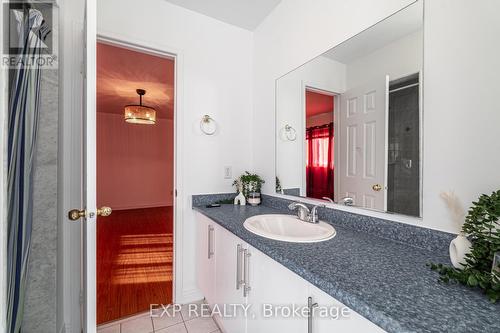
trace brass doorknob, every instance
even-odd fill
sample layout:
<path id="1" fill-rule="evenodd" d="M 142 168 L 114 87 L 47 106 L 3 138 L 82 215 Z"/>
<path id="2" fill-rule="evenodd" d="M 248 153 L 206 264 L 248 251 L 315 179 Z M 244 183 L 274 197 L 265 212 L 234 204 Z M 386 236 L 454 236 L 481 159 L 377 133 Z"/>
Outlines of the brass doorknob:
<path id="1" fill-rule="evenodd" d="M 97 215 L 99 216 L 106 217 L 112 214 L 112 209 L 110 207 L 104 206 L 98 209 L 97 210 Z"/>
<path id="2" fill-rule="evenodd" d="M 372 188 L 373 190 L 378 192 L 379 191 L 383 188 L 382 187 L 380 184 L 376 184 L 372 186 Z"/>
<path id="3" fill-rule="evenodd" d="M 68 218 L 73 221 L 75 221 L 81 218 L 87 217 L 87 210 L 73 209 L 68 212 Z M 112 209 L 109 207 L 104 206 L 98 209 L 97 210 L 97 215 L 99 216 L 106 217 L 112 214 Z M 90 217 L 94 217 L 94 213 L 91 212 L 89 215 Z"/>
<path id="4" fill-rule="evenodd" d="M 86 210 L 73 209 L 68 212 L 68 218 L 73 221 L 75 221 L 83 217 L 86 217 Z"/>

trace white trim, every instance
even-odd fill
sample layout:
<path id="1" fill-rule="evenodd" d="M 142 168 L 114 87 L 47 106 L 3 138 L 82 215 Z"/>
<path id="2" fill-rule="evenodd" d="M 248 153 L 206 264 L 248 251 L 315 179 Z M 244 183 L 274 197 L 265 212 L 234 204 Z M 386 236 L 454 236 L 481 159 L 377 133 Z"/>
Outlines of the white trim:
<path id="1" fill-rule="evenodd" d="M 8 71 L 0 66 L 0 109 L 5 111 L 0 113 L 0 200 L 0 269 L 1 267 L 0 280 L 0 332 L 6 332 L 7 300 L 7 244 L 6 201 L 6 195 L 7 153 L 7 120 L 8 98 Z M 4 42 L 3 22 L 0 26 L 0 55 L 4 54 L 3 46 Z M 3 19 L 4 12 L 3 11 L 4 3 L 0 3 L 0 17 Z"/>

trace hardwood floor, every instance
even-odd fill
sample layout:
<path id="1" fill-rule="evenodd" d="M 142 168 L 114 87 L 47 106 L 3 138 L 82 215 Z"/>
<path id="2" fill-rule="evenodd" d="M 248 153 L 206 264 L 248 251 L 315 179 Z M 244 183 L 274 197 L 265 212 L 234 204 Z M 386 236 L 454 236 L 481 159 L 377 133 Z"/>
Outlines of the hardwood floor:
<path id="1" fill-rule="evenodd" d="M 97 225 L 97 323 L 100 324 L 149 310 L 151 304 L 170 304 L 172 300 L 173 254 L 173 210 L 171 206 L 154 208 L 115 211 L 108 217 L 99 218 Z"/>

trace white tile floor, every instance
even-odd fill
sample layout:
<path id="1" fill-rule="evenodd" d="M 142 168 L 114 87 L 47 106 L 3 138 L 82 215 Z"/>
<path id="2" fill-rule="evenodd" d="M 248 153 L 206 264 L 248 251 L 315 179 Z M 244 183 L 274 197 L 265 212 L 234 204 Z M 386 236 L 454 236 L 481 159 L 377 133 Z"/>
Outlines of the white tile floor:
<path id="1" fill-rule="evenodd" d="M 97 332 L 100 333 L 186 333 L 222 333 L 213 319 L 209 317 L 201 317 L 196 315 L 196 313 L 189 313 L 188 305 L 183 305 L 180 312 L 173 316 L 163 316 L 151 317 L 149 311 L 132 317 L 105 324 L 98 327 Z M 195 303 L 199 305 L 202 301 Z"/>

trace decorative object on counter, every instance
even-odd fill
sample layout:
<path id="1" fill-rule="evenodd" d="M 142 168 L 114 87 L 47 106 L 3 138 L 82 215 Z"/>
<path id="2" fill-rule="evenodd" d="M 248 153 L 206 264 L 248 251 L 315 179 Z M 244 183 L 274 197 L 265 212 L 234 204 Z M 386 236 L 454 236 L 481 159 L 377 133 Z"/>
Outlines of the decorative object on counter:
<path id="1" fill-rule="evenodd" d="M 291 126 L 287 124 L 286 124 L 284 128 L 284 138 L 288 141 L 295 141 L 297 137 L 297 134 L 295 129 Z"/>
<path id="2" fill-rule="evenodd" d="M 488 195 L 484 194 L 480 196 L 477 202 L 473 202 L 473 204 L 469 211 L 462 228 L 462 233 L 468 235 L 472 243 L 471 251 L 465 255 L 465 263 L 461 269 L 449 267 L 442 264 L 430 264 L 431 269 L 439 272 L 441 281 L 446 282 L 454 281 L 473 288 L 477 287 L 483 290 L 493 304 L 500 299 L 500 272 L 493 266 L 494 258 L 500 250 L 500 190 Z"/>
<path id="3" fill-rule="evenodd" d="M 465 261 L 466 255 L 471 251 L 472 243 L 468 239 L 466 235 L 461 231 L 457 237 L 451 241 L 449 248 L 450 258 L 453 266 L 458 269 L 462 269 L 466 262 Z M 445 202 L 450 211 L 452 219 L 457 226 L 461 229 L 465 220 L 466 213 L 459 199 L 452 190 L 449 192 L 443 192 L 439 195 Z"/>
<path id="4" fill-rule="evenodd" d="M 247 200 L 250 205 L 255 206 L 260 205 L 261 201 L 261 194 L 258 192 L 251 192 L 249 195 L 248 200 Z"/>
<path id="5" fill-rule="evenodd" d="M 244 175 L 242 175 L 233 182 L 233 186 L 236 186 L 239 191 L 242 192 L 245 198 L 249 198 L 250 192 L 256 192 L 260 193 L 261 191 L 262 184 L 266 183 L 260 176 L 256 174 L 252 174 L 246 170 Z M 242 187 L 242 191 L 238 189 L 241 182 Z"/>
<path id="6" fill-rule="evenodd" d="M 239 194 L 235 197 L 234 201 L 234 205 L 246 205 L 246 199 L 243 193 L 243 184 L 241 180 L 239 179 L 235 181 Z"/>
<path id="7" fill-rule="evenodd" d="M 281 183 L 278 177 L 276 175 L 276 185 L 275 190 L 276 188 L 276 193 L 282 193 L 282 188 Z"/>
<path id="8" fill-rule="evenodd" d="M 212 118 L 208 115 L 204 115 L 201 120 L 200 123 L 200 128 L 203 133 L 207 135 L 214 135 L 217 129 L 217 125 L 214 119 Z"/>

